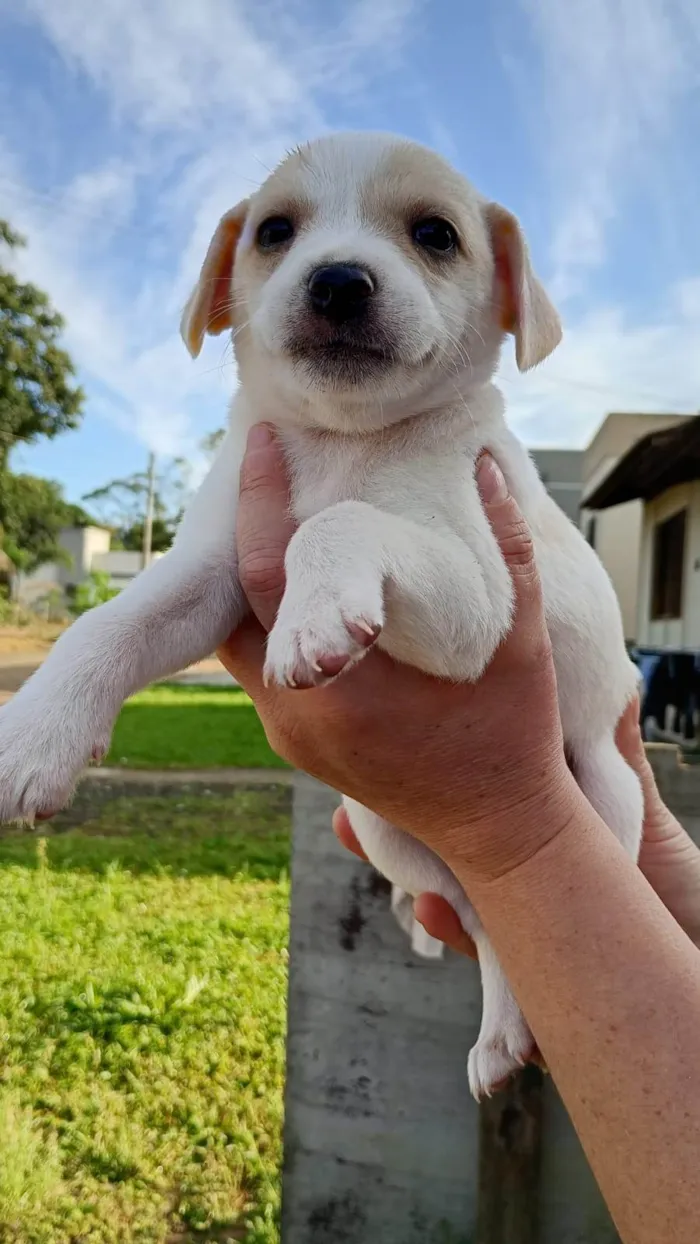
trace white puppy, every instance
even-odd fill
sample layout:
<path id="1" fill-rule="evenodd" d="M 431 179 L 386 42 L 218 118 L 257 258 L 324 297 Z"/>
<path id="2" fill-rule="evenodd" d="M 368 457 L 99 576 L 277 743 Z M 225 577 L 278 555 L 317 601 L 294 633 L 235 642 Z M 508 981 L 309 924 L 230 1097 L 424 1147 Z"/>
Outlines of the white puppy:
<path id="1" fill-rule="evenodd" d="M 297 530 L 287 550 L 287 589 L 267 647 L 266 677 L 288 687 L 318 684 L 360 659 L 374 639 L 394 657 L 449 680 L 478 680 L 511 624 L 511 581 L 480 503 L 474 480 L 475 459 L 485 447 L 493 452 L 533 532 L 556 662 L 561 714 L 568 753 L 582 789 L 632 856 L 637 856 L 643 822 L 640 786 L 614 745 L 615 725 L 636 687 L 635 669 L 626 656 L 618 607 L 610 582 L 592 550 L 548 496 L 527 453 L 504 424 L 502 397 L 491 382 L 505 333 L 512 332 L 521 371 L 541 362 L 561 340 L 560 321 L 532 270 L 519 224 L 505 209 L 483 198 L 438 156 L 411 142 L 371 133 L 323 138 L 291 154 L 256 193 L 220 221 L 183 319 L 183 338 L 195 356 L 206 334 L 233 330 L 240 383 L 221 453 L 183 520 L 173 549 L 113 601 L 79 619 L 0 717 L 0 819 L 35 818 L 65 804 L 84 765 L 106 753 L 115 717 L 128 694 L 212 652 L 239 622 L 247 608 L 234 567 L 238 473 L 248 430 L 261 417 L 278 423 L 288 457 Z M 478 946 L 484 997 L 482 1028 L 468 1064 L 474 1095 L 488 1093 L 531 1054 L 532 1038 L 476 916 L 450 870 L 428 849 L 355 802 L 347 801 L 352 824 L 369 857 L 388 878 L 409 893 L 439 892 L 451 902 Z"/>

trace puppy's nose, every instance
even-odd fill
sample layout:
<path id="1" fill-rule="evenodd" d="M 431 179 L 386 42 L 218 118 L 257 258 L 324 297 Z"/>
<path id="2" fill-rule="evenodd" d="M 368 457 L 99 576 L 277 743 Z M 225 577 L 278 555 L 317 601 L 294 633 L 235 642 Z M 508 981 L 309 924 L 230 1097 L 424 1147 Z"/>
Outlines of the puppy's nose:
<path id="1" fill-rule="evenodd" d="M 314 310 L 321 315 L 337 322 L 343 322 L 360 317 L 366 309 L 367 304 L 374 291 L 374 284 L 369 274 L 358 266 L 339 264 L 334 264 L 317 269 L 311 276 L 308 283 L 308 291 Z"/>

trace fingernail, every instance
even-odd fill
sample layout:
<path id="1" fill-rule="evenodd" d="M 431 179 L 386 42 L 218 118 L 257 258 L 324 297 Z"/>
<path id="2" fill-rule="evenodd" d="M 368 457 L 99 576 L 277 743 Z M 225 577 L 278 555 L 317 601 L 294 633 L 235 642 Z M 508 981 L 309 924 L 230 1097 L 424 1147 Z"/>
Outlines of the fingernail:
<path id="1" fill-rule="evenodd" d="M 271 425 L 266 423 L 260 423 L 253 426 L 250 430 L 247 438 L 246 451 L 257 450 L 268 448 L 272 442 L 273 438 L 273 431 Z"/>
<path id="2" fill-rule="evenodd" d="M 486 505 L 500 504 L 506 500 L 509 494 L 505 478 L 500 468 L 489 453 L 485 453 L 479 460 L 476 477 L 477 485 L 482 499 Z"/>

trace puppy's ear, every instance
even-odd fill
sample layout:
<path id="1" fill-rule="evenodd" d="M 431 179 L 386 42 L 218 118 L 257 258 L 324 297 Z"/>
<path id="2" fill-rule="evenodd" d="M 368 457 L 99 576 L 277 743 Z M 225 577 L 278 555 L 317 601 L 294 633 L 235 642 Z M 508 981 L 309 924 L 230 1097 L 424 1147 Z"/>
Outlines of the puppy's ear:
<path id="1" fill-rule="evenodd" d="M 233 324 L 231 281 L 236 249 L 247 214 L 249 200 L 245 200 L 223 216 L 210 243 L 198 281 L 183 311 L 180 326 L 181 335 L 192 357 L 197 357 L 201 349 L 205 334 L 218 335 Z"/>
<path id="2" fill-rule="evenodd" d="M 531 266 L 527 245 L 519 223 L 515 216 L 499 205 L 491 202 L 486 208 L 486 218 L 490 233 L 496 272 L 496 297 L 499 304 L 502 328 L 515 336 L 516 359 L 519 370 L 526 371 L 544 360 L 558 345 L 562 336 L 561 322 L 557 313 Z"/>

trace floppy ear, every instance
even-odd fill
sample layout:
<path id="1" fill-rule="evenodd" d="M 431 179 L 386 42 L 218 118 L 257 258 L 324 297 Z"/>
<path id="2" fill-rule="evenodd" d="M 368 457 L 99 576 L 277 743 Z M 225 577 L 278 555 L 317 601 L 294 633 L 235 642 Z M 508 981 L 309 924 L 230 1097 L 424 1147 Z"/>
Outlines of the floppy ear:
<path id="1" fill-rule="evenodd" d="M 232 326 L 231 283 L 236 248 L 241 234 L 247 213 L 249 200 L 245 200 L 223 216 L 210 243 L 197 284 L 182 313 L 180 328 L 182 337 L 192 357 L 197 357 L 201 349 L 205 334 L 217 335 Z"/>
<path id="2" fill-rule="evenodd" d="M 515 216 L 499 205 L 491 202 L 485 209 L 495 263 L 497 296 L 500 302 L 503 329 L 515 336 L 516 359 L 519 370 L 526 371 L 544 360 L 558 345 L 563 334 L 559 317 L 531 266 L 527 245 L 521 227 Z"/>

